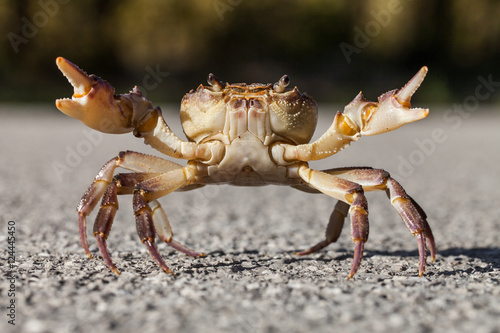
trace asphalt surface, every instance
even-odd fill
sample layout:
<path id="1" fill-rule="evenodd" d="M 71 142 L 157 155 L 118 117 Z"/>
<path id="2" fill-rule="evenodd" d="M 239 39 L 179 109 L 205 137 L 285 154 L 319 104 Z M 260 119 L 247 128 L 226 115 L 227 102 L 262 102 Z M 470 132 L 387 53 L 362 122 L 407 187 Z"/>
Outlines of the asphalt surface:
<path id="1" fill-rule="evenodd" d="M 87 258 L 80 247 L 75 206 L 101 166 L 120 151 L 129 149 L 150 153 L 155 152 L 131 135 L 101 135 L 89 130 L 77 121 L 61 114 L 53 107 L 5 106 L 0 107 L 0 210 L 2 255 L 0 262 L 3 277 L 0 283 L 1 305 L 0 328 L 2 332 L 288 332 L 500 332 L 500 184 L 498 168 L 500 161 L 500 111 L 482 106 L 472 114 L 445 114 L 446 109 L 432 108 L 429 118 L 387 134 L 364 138 L 339 154 L 311 165 L 318 169 L 357 165 L 384 168 L 394 176 L 426 211 L 438 245 L 438 255 L 422 277 L 418 277 L 417 244 L 383 193 L 369 193 L 370 233 L 361 267 L 352 280 L 346 280 L 352 261 L 353 248 L 348 223 L 338 242 L 318 253 L 299 258 L 292 253 L 320 241 L 335 201 L 325 195 L 305 193 L 282 187 L 245 188 L 218 186 L 170 195 L 161 200 L 174 229 L 176 239 L 197 250 L 209 253 L 206 258 L 191 258 L 160 243 L 159 248 L 176 277 L 161 272 L 136 236 L 130 196 L 120 197 L 120 208 L 108 241 L 112 257 L 121 272 L 119 276 L 109 271 L 99 256 L 95 240 L 91 235 L 92 216 L 89 220 L 89 240 L 94 259 Z M 322 112 L 317 137 L 330 125 L 335 109 L 326 107 Z M 182 135 L 175 109 L 166 108 L 166 119 L 175 132 Z M 8 236 L 16 238 L 9 245 Z M 16 260 L 9 266 L 9 258 Z"/>

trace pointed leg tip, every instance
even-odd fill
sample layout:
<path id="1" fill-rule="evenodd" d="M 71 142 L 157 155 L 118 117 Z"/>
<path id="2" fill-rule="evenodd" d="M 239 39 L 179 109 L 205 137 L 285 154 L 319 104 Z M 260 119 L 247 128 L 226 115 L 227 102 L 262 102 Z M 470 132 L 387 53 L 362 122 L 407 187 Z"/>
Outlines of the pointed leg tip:
<path id="1" fill-rule="evenodd" d="M 111 258 L 109 255 L 109 253 L 102 253 L 102 257 L 107 267 L 114 273 L 118 275 L 120 275 L 120 272 L 115 265 L 111 259 Z"/>
<path id="2" fill-rule="evenodd" d="M 419 277 L 420 277 L 424 274 L 426 266 L 426 261 L 425 261 L 420 265 L 419 270 Z"/>
<path id="3" fill-rule="evenodd" d="M 436 258 L 437 252 L 436 246 L 433 238 L 431 234 L 430 237 L 428 235 L 427 238 L 429 240 L 429 244 L 430 254 L 431 262 L 434 262 Z"/>
<path id="4" fill-rule="evenodd" d="M 120 275 L 120 273 L 114 264 L 110 256 L 107 246 L 106 242 L 106 238 L 103 234 L 97 233 L 93 234 L 96 238 L 101 255 L 104 261 L 110 270 L 119 275 Z"/>
<path id="5" fill-rule="evenodd" d="M 351 270 L 347 278 L 347 280 L 350 280 L 356 273 L 359 268 L 359 263 L 353 263 L 353 267 L 352 265 Z"/>
<path id="6" fill-rule="evenodd" d="M 315 247 L 311 248 L 297 252 L 294 253 L 294 255 L 300 256 L 304 256 L 309 255 L 315 252 L 319 251 L 320 250 L 316 250 L 313 248 Z"/>
<path id="7" fill-rule="evenodd" d="M 430 253 L 430 257 L 431 263 L 435 263 L 434 262 L 436 258 L 437 252 L 435 248 L 431 246 Z"/>
<path id="8" fill-rule="evenodd" d="M 78 221 L 79 229 L 80 241 L 83 249 L 86 255 L 91 259 L 93 259 L 92 255 L 90 251 L 87 239 L 86 230 L 86 219 L 84 215 L 80 214 L 79 215 Z"/>
<path id="9" fill-rule="evenodd" d="M 192 250 L 184 245 L 172 239 L 170 240 L 163 240 L 165 243 L 176 250 L 186 254 L 193 257 L 201 257 L 206 256 L 206 254 Z"/>
<path id="10" fill-rule="evenodd" d="M 167 273 L 174 275 L 173 271 L 169 268 L 161 256 L 156 246 L 154 239 L 146 239 L 142 241 L 144 242 L 143 243 L 147 248 L 149 252 L 161 269 Z"/>
<path id="11" fill-rule="evenodd" d="M 359 268 L 362 260 L 364 247 L 364 242 L 360 240 L 356 240 L 358 241 L 355 241 L 355 247 L 353 261 L 350 273 L 349 272 L 348 280 L 353 277 Z"/>
<path id="12" fill-rule="evenodd" d="M 92 259 L 92 255 L 89 249 L 88 244 L 85 240 L 83 243 L 82 241 L 82 247 L 84 251 L 84 253 Z"/>
<path id="13" fill-rule="evenodd" d="M 85 254 L 91 259 L 93 259 L 93 257 L 90 251 L 87 243 L 85 242 L 86 243 L 82 243 L 82 246 Z"/>
<path id="14" fill-rule="evenodd" d="M 207 255 L 207 254 L 194 251 L 191 250 L 190 252 L 183 252 L 187 255 L 195 258 L 206 257 Z"/>
<path id="15" fill-rule="evenodd" d="M 162 264 L 158 263 L 158 264 L 163 271 L 168 274 L 170 274 L 174 276 L 175 276 L 175 274 L 168 266 L 167 267 L 165 263 Z"/>
<path id="16" fill-rule="evenodd" d="M 321 250 L 330 244 L 333 241 L 323 240 L 308 249 L 304 250 L 294 253 L 294 255 L 302 256 L 311 254 L 317 252 Z"/>

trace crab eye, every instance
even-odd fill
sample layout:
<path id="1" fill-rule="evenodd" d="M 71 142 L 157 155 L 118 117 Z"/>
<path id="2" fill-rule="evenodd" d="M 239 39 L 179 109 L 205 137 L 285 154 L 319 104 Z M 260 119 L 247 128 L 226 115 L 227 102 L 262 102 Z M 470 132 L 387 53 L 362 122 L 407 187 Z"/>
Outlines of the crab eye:
<path id="1" fill-rule="evenodd" d="M 210 73 L 208 76 L 207 81 L 209 85 L 213 87 L 214 91 L 220 92 L 223 88 L 224 86 L 223 82 L 218 79 L 217 78 L 214 74 Z"/>
<path id="2" fill-rule="evenodd" d="M 273 86 L 273 88 L 275 92 L 282 93 L 287 86 L 289 85 L 290 81 L 289 76 L 287 75 L 283 75 L 278 82 L 276 82 Z"/>

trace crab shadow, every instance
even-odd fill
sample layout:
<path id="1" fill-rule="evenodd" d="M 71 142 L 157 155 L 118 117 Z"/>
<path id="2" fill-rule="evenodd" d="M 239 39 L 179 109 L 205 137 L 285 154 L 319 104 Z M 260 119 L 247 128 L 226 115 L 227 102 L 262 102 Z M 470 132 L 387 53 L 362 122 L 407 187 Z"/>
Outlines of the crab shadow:
<path id="1" fill-rule="evenodd" d="M 335 256 L 325 252 L 319 252 L 315 255 L 305 256 L 298 256 L 294 255 L 295 251 L 280 251 L 276 252 L 271 255 L 255 250 L 227 252 L 221 250 L 208 253 L 207 256 L 212 257 L 232 256 L 235 258 L 229 262 L 220 262 L 214 265 L 216 267 L 230 267 L 232 271 L 237 272 L 248 270 L 253 270 L 260 267 L 267 267 L 280 260 L 284 265 L 299 262 L 312 262 L 316 261 L 327 263 L 333 261 L 340 261 L 352 259 L 352 252 L 345 249 L 338 249 Z M 444 275 L 448 276 L 455 275 L 462 273 L 483 272 L 489 272 L 495 269 L 500 269 L 500 247 L 494 247 L 458 248 L 439 249 L 436 259 L 436 265 L 441 260 L 450 261 L 463 262 L 470 265 L 470 268 L 464 269 L 458 269 L 451 271 L 441 271 L 435 273 L 438 275 Z M 364 258 L 369 258 L 377 256 L 410 258 L 412 257 L 418 260 L 418 254 L 416 250 L 408 251 L 401 250 L 395 251 L 387 251 L 365 250 Z M 472 262 L 477 259 L 488 265 L 485 267 Z M 250 261 L 254 264 L 251 265 L 244 264 Z M 198 264 L 203 267 L 206 264 Z M 245 255 L 245 259 L 240 258 Z"/>
<path id="2" fill-rule="evenodd" d="M 184 272 L 193 273 L 192 269 L 207 268 L 207 267 L 222 268 L 226 267 L 235 273 L 249 270 L 253 270 L 257 268 L 270 266 L 276 258 L 264 257 L 264 254 L 256 250 L 251 250 L 230 252 L 226 252 L 222 250 L 215 250 L 217 251 L 208 252 L 204 258 L 226 258 L 227 261 L 221 261 L 214 263 L 205 262 L 202 260 L 196 263 L 192 263 L 189 268 Z M 243 259 L 240 257 L 242 256 L 246 257 Z"/>
<path id="3" fill-rule="evenodd" d="M 490 268 L 500 268 L 500 247 L 487 247 L 465 248 L 454 247 L 437 251 L 436 261 L 441 257 L 451 261 L 454 257 L 457 261 L 464 257 L 474 260 L 474 259 L 478 259 L 482 262 L 490 265 Z M 377 255 L 388 256 L 413 257 L 418 258 L 418 253 L 415 251 L 376 251 L 372 250 L 370 251 L 365 251 L 365 257 L 369 257 Z"/>
<path id="4" fill-rule="evenodd" d="M 468 273 L 479 272 L 483 273 L 490 272 L 495 269 L 500 269 L 500 247 L 477 247 L 473 248 L 448 248 L 437 253 L 446 258 L 449 261 L 454 261 L 458 263 L 464 262 L 471 267 L 464 269 L 458 269 L 451 271 L 443 271 L 442 274 L 447 276 L 460 274 L 461 273 Z M 477 265 L 477 262 L 471 262 L 477 259 L 488 265 L 482 266 Z"/>

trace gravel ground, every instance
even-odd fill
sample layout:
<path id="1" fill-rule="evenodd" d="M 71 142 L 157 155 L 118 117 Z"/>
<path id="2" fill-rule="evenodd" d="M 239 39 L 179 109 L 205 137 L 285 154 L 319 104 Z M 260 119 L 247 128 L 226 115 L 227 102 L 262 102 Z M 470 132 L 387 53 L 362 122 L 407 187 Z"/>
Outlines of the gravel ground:
<path id="1" fill-rule="evenodd" d="M 418 277 L 416 242 L 389 203 L 384 193 L 369 193 L 370 234 L 361 268 L 352 280 L 346 280 L 352 261 L 353 248 L 348 229 L 343 232 L 339 241 L 319 253 L 299 258 L 292 253 L 321 240 L 334 201 L 326 196 L 309 194 L 282 187 L 245 188 L 216 186 L 189 192 L 174 193 L 161 200 L 169 216 L 178 240 L 197 250 L 208 252 L 208 257 L 195 259 L 173 251 L 164 244 L 158 245 L 168 264 L 176 273 L 174 277 L 160 271 L 136 236 L 130 196 L 121 197 L 121 205 L 108 241 L 112 255 L 122 275 L 111 274 L 98 255 L 95 240 L 91 236 L 90 245 L 96 259 L 86 258 L 79 244 L 75 206 L 102 164 L 122 150 L 153 151 L 131 135 L 102 135 L 86 129 L 81 123 L 59 113 L 54 107 L 4 106 L 0 108 L 1 157 L 0 204 L 2 257 L 0 261 L 3 279 L 0 283 L 2 313 L 0 327 L 1 332 L 160 332 L 363 332 L 500 332 L 500 215 L 498 166 L 500 162 L 500 112 L 480 107 L 473 115 L 446 114 L 438 108 L 431 108 L 430 118 L 383 135 L 364 138 L 336 156 L 312 165 L 317 169 L 356 165 L 367 165 L 387 169 L 426 210 L 438 244 L 438 258 L 429 264 L 423 277 Z M 13 279 L 8 279 L 11 269 L 6 260 L 8 256 L 8 220 L 15 228 Z M 329 126 L 336 108 L 326 106 L 321 116 L 317 137 Z M 181 134 L 176 111 L 167 107 L 166 118 L 176 133 Z M 10 302 L 14 302 L 15 326 L 8 323 Z"/>

